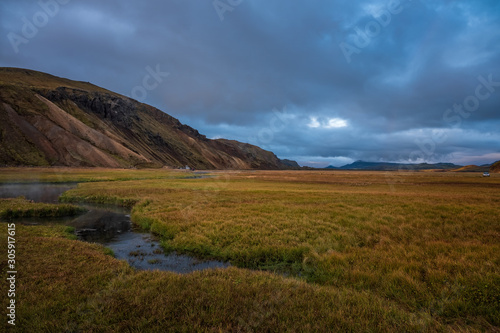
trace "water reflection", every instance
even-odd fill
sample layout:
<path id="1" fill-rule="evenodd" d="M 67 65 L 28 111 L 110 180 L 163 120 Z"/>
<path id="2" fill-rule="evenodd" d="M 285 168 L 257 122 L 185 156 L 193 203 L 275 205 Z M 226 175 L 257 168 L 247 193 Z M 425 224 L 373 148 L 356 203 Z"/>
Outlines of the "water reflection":
<path id="1" fill-rule="evenodd" d="M 36 202 L 47 203 L 58 203 L 58 197 L 64 192 L 76 187 L 77 183 L 50 184 L 38 183 L 30 183 L 26 184 L 0 184 L 0 198 L 15 198 L 23 195 L 26 199 Z"/>
<path id="2" fill-rule="evenodd" d="M 147 270 L 155 269 L 171 271 L 183 274 L 192 272 L 198 270 L 213 268 L 225 268 L 231 264 L 213 260 L 200 260 L 190 256 L 173 253 L 165 255 L 163 250 L 157 238 L 149 233 L 133 232 L 129 232 L 119 236 L 111 243 L 107 245 L 113 250 L 116 258 L 120 259 L 124 259 L 128 261 L 130 265 L 138 269 Z"/>
<path id="3" fill-rule="evenodd" d="M 82 240 L 90 242 L 97 242 L 105 244 L 114 240 L 116 236 L 131 230 L 131 223 L 130 216 L 122 212 L 118 212 L 107 209 L 99 209 L 89 206 L 85 206 L 89 211 L 66 224 L 75 228 L 77 236 Z"/>

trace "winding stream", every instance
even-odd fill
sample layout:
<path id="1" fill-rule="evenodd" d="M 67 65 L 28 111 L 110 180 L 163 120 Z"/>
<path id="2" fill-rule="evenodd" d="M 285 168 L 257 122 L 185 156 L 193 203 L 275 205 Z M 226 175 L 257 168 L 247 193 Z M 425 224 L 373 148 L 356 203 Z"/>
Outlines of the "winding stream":
<path id="1" fill-rule="evenodd" d="M 166 255 L 163 250 L 157 237 L 150 233 L 138 229 L 132 224 L 128 210 L 119 207 L 82 204 L 81 206 L 87 209 L 87 212 L 76 217 L 44 219 L 37 218 L 21 219 L 16 219 L 16 223 L 31 224 L 59 223 L 76 228 L 75 232 L 80 240 L 99 243 L 111 249 L 117 259 L 126 259 L 133 268 L 144 270 L 165 270 L 180 273 L 184 273 L 211 268 L 220 268 L 229 267 L 228 263 L 212 260 L 206 261 L 185 255 L 173 253 Z M 77 183 L 52 184 L 30 183 L 28 184 L 0 184 L 0 198 L 12 198 L 23 196 L 27 199 L 35 202 L 58 203 L 58 197 L 64 192 L 76 187 Z"/>

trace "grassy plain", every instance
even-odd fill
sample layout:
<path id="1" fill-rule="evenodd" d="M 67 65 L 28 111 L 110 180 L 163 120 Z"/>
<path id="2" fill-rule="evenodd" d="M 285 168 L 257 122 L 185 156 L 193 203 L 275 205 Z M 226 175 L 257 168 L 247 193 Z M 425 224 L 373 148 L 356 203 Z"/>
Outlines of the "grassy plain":
<path id="1" fill-rule="evenodd" d="M 64 167 L 44 168 L 32 168 L 28 167 L 18 168 L 10 167 L 12 168 L 0 168 L 0 183 L 34 183 L 38 182 L 43 183 L 88 182 L 111 181 L 137 180 L 150 179 L 159 179 L 184 178 L 192 176 L 189 172 L 180 170 L 158 169 L 118 169 L 96 168 L 68 168 Z"/>
<path id="2" fill-rule="evenodd" d="M 89 175 L 80 170 L 63 174 L 64 181 L 92 178 L 93 182 L 83 183 L 63 196 L 63 200 L 69 202 L 85 201 L 133 206 L 132 217 L 134 222 L 160 235 L 165 249 L 229 261 L 237 267 L 224 270 L 212 270 L 183 275 L 165 272 L 135 272 L 124 263 L 105 255 L 99 246 L 65 239 L 60 227 L 19 227 L 19 256 L 23 269 L 21 298 L 29 301 L 20 305 L 19 320 L 25 327 L 74 331 L 105 331 L 118 324 L 121 330 L 244 331 L 500 331 L 500 177 L 481 178 L 478 173 L 400 173 L 329 171 L 299 171 L 215 172 L 213 177 L 201 179 L 181 179 L 179 173 L 163 171 L 101 171 Z M 62 308 L 61 318 L 51 318 L 51 313 Z M 46 175 L 41 178 L 47 181 L 56 177 Z"/>
<path id="3" fill-rule="evenodd" d="M 72 216 L 77 215 L 85 211 L 83 208 L 69 204 L 58 204 L 34 203 L 22 197 L 17 198 L 0 199 L 0 218 L 5 220 L 17 218 L 29 218 L 34 217 L 38 218 L 59 217 Z"/>

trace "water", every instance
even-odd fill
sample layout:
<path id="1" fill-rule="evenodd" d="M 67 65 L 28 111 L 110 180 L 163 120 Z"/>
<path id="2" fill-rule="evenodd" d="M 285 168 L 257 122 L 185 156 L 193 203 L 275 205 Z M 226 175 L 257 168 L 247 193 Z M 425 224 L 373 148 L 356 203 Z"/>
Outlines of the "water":
<path id="1" fill-rule="evenodd" d="M 229 267 L 228 263 L 212 260 L 200 260 L 190 256 L 173 253 L 165 255 L 159 241 L 154 235 L 140 230 L 133 226 L 130 218 L 129 211 L 123 208 L 113 206 L 79 205 L 86 208 L 87 212 L 76 217 L 53 219 L 28 219 L 16 220 L 16 222 L 27 224 L 61 223 L 75 228 L 75 232 L 80 240 L 99 243 L 113 250 L 116 258 L 127 260 L 132 267 L 143 270 L 156 270 L 154 269 L 173 271 L 179 273 L 184 273 L 211 268 L 220 268 Z M 60 195 L 64 192 L 75 187 L 76 183 L 56 184 L 0 184 L 0 198 L 10 198 L 24 196 L 28 199 L 36 202 L 57 203 Z"/>
<path id="2" fill-rule="evenodd" d="M 38 183 L 19 184 L 0 184 L 0 198 L 13 198 L 23 196 L 27 199 L 35 202 L 50 203 L 58 203 L 58 197 L 64 192 L 76 187 L 76 183 L 47 184 Z"/>
<path id="3" fill-rule="evenodd" d="M 179 273 L 188 273 L 193 271 L 214 268 L 224 268 L 230 265 L 219 261 L 213 261 L 199 260 L 190 256 L 173 253 L 165 255 L 157 239 L 149 233 L 129 232 L 120 236 L 113 242 L 112 246 L 106 245 L 113 249 L 116 258 L 121 259 L 127 259 L 130 264 L 138 269 L 147 270 L 155 269 L 171 271 Z"/>

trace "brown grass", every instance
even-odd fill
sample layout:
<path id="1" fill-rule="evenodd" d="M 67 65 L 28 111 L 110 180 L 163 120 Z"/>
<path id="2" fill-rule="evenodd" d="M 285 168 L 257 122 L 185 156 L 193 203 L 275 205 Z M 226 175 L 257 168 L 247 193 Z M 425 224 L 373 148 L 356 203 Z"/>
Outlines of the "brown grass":
<path id="1" fill-rule="evenodd" d="M 203 179 L 151 179 L 85 183 L 64 195 L 67 201 L 137 202 L 133 210 L 133 221 L 161 235 L 165 249 L 231 261 L 240 268 L 200 272 L 183 276 L 157 272 L 128 273 L 105 279 L 105 286 L 85 304 L 86 313 L 92 314 L 92 321 L 80 316 L 74 317 L 74 325 L 86 331 L 105 331 L 118 322 L 121 330 L 234 331 L 346 331 L 496 331 L 500 324 L 500 219 L 500 177 L 481 178 L 480 174 L 353 172 L 298 172 L 218 172 L 219 177 Z M 289 278 L 269 273 L 248 271 L 244 267 L 290 274 Z M 73 267 L 72 255 L 66 255 L 64 269 Z M 33 287 L 30 291 L 38 295 L 42 292 Z M 33 270 L 45 270 L 41 264 Z"/>

